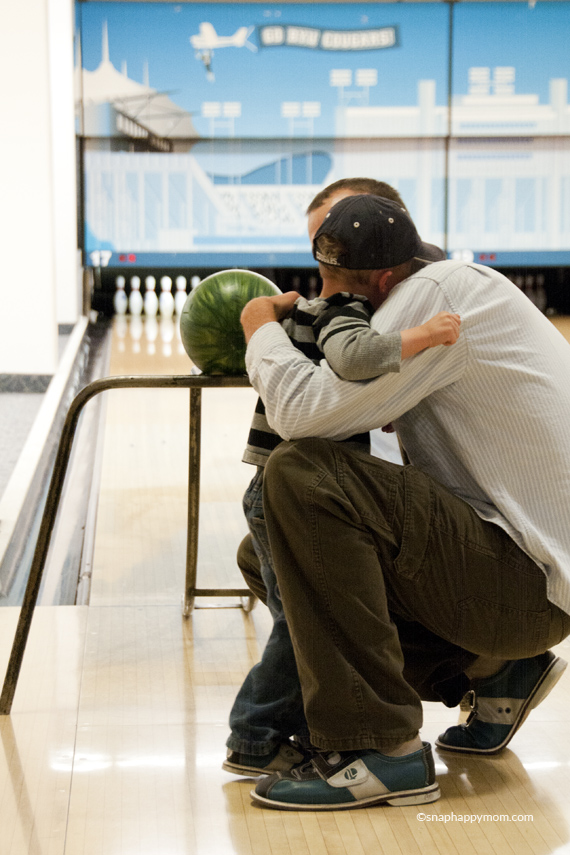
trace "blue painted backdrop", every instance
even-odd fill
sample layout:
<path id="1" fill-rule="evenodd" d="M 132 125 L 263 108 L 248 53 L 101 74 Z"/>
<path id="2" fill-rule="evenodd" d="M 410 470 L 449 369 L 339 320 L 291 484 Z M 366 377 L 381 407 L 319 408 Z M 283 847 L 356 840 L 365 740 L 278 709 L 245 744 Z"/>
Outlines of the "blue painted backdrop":
<path id="1" fill-rule="evenodd" d="M 78 129 L 86 135 L 86 251 L 105 250 L 105 261 L 130 265 L 164 257 L 164 263 L 214 265 L 311 264 L 303 212 L 311 198 L 327 182 L 353 174 L 371 175 L 394 184 L 402 193 L 425 239 L 491 262 L 567 263 L 570 246 L 570 109 L 568 102 L 570 2 L 459 3 L 453 9 L 453 43 L 449 45 L 451 8 L 447 3 L 397 4 L 203 4 L 91 2 L 77 5 L 78 52 L 84 72 L 83 100 L 78 109 Z"/>

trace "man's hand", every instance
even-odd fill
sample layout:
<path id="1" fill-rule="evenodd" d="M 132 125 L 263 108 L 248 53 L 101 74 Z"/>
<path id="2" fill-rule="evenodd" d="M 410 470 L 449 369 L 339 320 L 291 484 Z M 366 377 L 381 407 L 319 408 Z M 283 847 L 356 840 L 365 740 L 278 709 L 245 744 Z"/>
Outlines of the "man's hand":
<path id="1" fill-rule="evenodd" d="M 277 313 L 277 320 L 281 320 L 289 314 L 300 295 L 296 290 L 291 291 L 276 295 L 266 298 L 274 305 Z"/>
<path id="2" fill-rule="evenodd" d="M 255 298 L 248 302 L 242 311 L 240 319 L 244 332 L 246 344 L 259 328 L 267 323 L 278 321 L 285 317 L 291 310 L 300 295 L 297 291 L 291 291 L 282 294 L 278 294 L 270 297 L 264 296 Z"/>

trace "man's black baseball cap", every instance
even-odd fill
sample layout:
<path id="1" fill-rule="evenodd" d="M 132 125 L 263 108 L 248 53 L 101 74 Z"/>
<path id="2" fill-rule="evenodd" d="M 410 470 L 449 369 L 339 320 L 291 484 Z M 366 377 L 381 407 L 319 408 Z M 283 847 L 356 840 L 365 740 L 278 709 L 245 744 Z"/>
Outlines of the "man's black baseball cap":
<path id="1" fill-rule="evenodd" d="M 436 246 L 423 243 L 408 213 L 396 202 L 373 195 L 363 194 L 344 198 L 335 204 L 326 215 L 322 224 L 316 233 L 313 243 L 313 257 L 326 264 L 348 269 L 389 269 L 414 258 L 431 262 L 445 259 L 445 254 Z M 345 251 L 335 256 L 327 255 L 317 249 L 317 239 L 325 233 L 336 239 L 343 245 Z"/>

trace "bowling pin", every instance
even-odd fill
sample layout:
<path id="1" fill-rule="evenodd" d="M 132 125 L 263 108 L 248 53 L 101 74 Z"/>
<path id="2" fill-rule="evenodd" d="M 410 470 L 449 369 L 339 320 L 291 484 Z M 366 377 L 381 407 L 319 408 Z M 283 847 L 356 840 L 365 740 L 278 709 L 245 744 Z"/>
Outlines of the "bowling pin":
<path id="1" fill-rule="evenodd" d="M 198 275 L 194 275 L 191 279 L 191 288 L 193 289 L 197 287 L 200 283 L 200 278 Z"/>
<path id="2" fill-rule="evenodd" d="M 143 299 L 140 290 L 140 277 L 136 276 L 133 276 L 130 283 L 131 287 L 131 291 L 129 297 L 129 311 L 132 316 L 140 316 L 143 308 Z"/>
<path id="3" fill-rule="evenodd" d="M 125 290 L 125 277 L 121 275 L 116 278 L 116 291 L 114 297 L 114 308 L 117 315 L 121 316 L 126 314 L 128 307 L 128 299 Z"/>
<path id="4" fill-rule="evenodd" d="M 161 317 L 171 318 L 174 312 L 175 305 L 173 296 L 171 292 L 172 286 L 172 279 L 166 275 L 161 278 L 161 291 L 159 301 L 159 306 Z"/>
<path id="5" fill-rule="evenodd" d="M 158 298 L 155 291 L 156 285 L 156 280 L 154 276 L 148 276 L 145 280 L 144 308 L 146 317 L 156 317 L 158 310 Z"/>
<path id="6" fill-rule="evenodd" d="M 184 306 L 187 298 L 186 288 L 187 286 L 187 282 L 185 277 L 180 275 L 176 279 L 176 292 L 174 296 L 176 315 L 181 315 Z"/>

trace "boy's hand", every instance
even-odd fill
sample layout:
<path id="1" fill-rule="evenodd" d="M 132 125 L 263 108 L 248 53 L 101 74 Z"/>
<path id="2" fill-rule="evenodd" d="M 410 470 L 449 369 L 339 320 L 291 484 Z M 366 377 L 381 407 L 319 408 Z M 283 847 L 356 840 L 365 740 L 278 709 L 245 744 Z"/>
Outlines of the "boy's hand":
<path id="1" fill-rule="evenodd" d="M 454 344 L 457 340 L 459 335 L 461 320 L 459 315 L 441 311 L 423 325 L 427 334 L 429 335 L 430 347 L 434 347 L 440 345 L 449 346 Z"/>
<path id="2" fill-rule="evenodd" d="M 291 291 L 282 294 L 278 294 L 270 297 L 266 296 L 258 297 L 249 301 L 242 311 L 240 319 L 247 343 L 254 332 L 264 324 L 280 320 L 288 314 L 300 295 L 297 291 Z"/>

